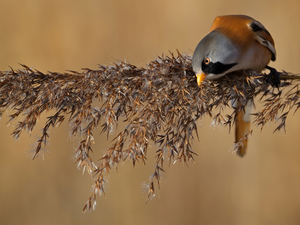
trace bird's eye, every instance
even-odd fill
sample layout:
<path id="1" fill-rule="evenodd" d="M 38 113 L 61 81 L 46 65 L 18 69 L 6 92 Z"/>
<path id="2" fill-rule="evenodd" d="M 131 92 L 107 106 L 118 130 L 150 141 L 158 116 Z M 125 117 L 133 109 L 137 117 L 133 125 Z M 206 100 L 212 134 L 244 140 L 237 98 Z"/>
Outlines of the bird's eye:
<path id="1" fill-rule="evenodd" d="M 209 58 L 205 58 L 204 60 L 204 64 L 208 65 L 210 63 L 210 59 Z"/>

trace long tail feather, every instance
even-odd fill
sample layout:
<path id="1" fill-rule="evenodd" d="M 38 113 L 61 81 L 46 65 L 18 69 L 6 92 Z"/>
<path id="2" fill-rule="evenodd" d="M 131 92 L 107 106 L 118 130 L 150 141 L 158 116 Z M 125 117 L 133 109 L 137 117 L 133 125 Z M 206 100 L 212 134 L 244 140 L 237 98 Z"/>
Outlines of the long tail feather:
<path id="1" fill-rule="evenodd" d="M 246 153 L 248 143 L 248 139 L 246 136 L 250 131 L 251 119 L 250 117 L 252 109 L 252 102 L 248 102 L 248 103 L 244 109 L 240 110 L 237 116 L 236 122 L 235 125 L 235 141 L 236 143 L 241 142 L 241 146 L 240 144 L 237 151 L 237 155 L 241 157 L 243 157 Z M 241 102 L 237 102 L 237 110 L 239 110 L 241 106 Z"/>

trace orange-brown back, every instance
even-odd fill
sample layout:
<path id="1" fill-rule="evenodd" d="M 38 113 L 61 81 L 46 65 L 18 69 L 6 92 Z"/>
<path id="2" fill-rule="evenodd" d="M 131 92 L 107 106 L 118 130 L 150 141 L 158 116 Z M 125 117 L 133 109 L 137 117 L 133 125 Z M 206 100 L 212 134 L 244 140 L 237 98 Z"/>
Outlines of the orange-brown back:
<path id="1" fill-rule="evenodd" d="M 221 30 L 223 34 L 230 38 L 233 42 L 237 43 L 241 48 L 242 49 L 246 49 L 251 45 L 251 41 L 249 40 L 253 40 L 256 39 L 256 35 L 258 35 L 264 39 L 268 41 L 274 46 L 274 41 L 271 35 L 270 34 L 261 23 L 248 16 L 242 15 L 224 15 L 226 16 L 222 16 L 216 17 L 212 25 L 211 30 L 217 30 L 217 29 Z M 251 23 L 254 22 L 259 25 L 262 29 L 257 31 L 254 31 L 251 27 Z"/>

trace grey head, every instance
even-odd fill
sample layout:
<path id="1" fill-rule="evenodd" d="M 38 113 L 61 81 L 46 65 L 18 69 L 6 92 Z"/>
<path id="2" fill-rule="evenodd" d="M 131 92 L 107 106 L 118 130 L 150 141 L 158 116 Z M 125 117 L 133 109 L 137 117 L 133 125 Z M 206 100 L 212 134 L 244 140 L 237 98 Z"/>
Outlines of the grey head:
<path id="1" fill-rule="evenodd" d="M 216 79 L 224 75 L 229 72 L 234 71 L 234 66 L 236 66 L 239 58 L 238 50 L 229 39 L 219 32 L 218 33 L 215 29 L 202 39 L 197 46 L 194 52 L 192 60 L 192 65 L 193 69 L 196 74 L 205 74 L 204 79 Z"/>

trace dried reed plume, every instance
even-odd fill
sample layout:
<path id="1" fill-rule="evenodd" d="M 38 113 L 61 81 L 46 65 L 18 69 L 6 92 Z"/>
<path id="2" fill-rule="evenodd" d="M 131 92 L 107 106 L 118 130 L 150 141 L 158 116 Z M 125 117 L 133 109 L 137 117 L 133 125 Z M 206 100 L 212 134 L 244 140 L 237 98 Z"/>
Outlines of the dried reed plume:
<path id="1" fill-rule="evenodd" d="M 263 128 L 266 123 L 274 121 L 279 123 L 275 131 L 284 129 L 287 116 L 292 112 L 297 111 L 300 106 L 298 82 L 299 77 L 290 75 L 285 72 L 281 73 L 281 85 L 279 89 L 271 87 L 265 75 L 248 71 L 232 74 L 211 82 L 204 82 L 200 89 L 197 85 L 195 75 L 191 67 L 191 56 L 181 55 L 178 51 L 178 55 L 162 56 L 151 62 L 144 68 L 139 68 L 127 62 L 118 62 L 113 66 L 99 66 L 98 70 L 84 69 L 80 72 L 70 71 L 64 73 L 50 72 L 45 74 L 41 72 L 22 65 L 23 69 L 0 72 L 0 115 L 7 109 L 11 109 L 10 121 L 22 116 L 11 135 L 18 139 L 22 131 L 27 130 L 30 134 L 35 126 L 40 115 L 45 111 L 54 110 L 54 114 L 48 117 L 36 146 L 33 158 L 37 157 L 47 142 L 49 135 L 49 128 L 59 126 L 65 119 L 69 122 L 72 136 L 79 134 L 82 138 L 78 145 L 76 152 L 76 161 L 80 168 L 95 176 L 92 192 L 83 210 L 89 210 L 96 205 L 96 198 L 98 194 L 106 194 L 104 189 L 107 175 L 111 169 L 127 159 L 135 165 L 137 161 L 145 163 L 149 144 L 155 143 L 157 147 L 155 168 L 148 185 L 148 199 L 155 196 L 156 188 L 160 186 L 162 172 L 166 159 L 169 163 L 176 161 L 184 162 L 193 161 L 196 154 L 193 150 L 192 141 L 196 135 L 198 138 L 197 121 L 205 116 L 211 117 L 215 124 L 231 127 L 234 123 L 237 115 L 249 101 L 256 101 L 260 100 L 263 104 L 263 108 L 254 113 L 253 120 L 254 125 Z M 91 154 L 95 128 L 102 127 L 102 133 L 110 134 L 118 124 L 119 119 L 127 123 L 125 129 L 115 136 L 111 146 L 100 160 L 99 164 L 95 164 Z M 242 104 L 241 108 L 233 108 L 230 102 L 238 99 Z M 225 107 L 234 109 L 229 115 L 224 112 Z M 242 144 L 242 139 L 235 148 Z"/>

